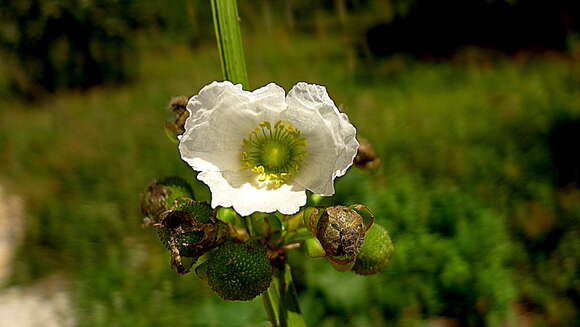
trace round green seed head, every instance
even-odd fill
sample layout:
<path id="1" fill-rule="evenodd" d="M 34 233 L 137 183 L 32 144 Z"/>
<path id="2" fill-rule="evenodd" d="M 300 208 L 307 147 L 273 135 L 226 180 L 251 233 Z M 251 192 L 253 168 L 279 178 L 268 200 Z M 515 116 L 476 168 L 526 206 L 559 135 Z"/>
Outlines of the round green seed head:
<path id="1" fill-rule="evenodd" d="M 357 274 L 366 275 L 374 274 L 379 272 L 386 268 L 394 251 L 394 247 L 387 231 L 381 225 L 374 223 L 365 235 L 364 241 L 352 270 Z"/>
<path id="2" fill-rule="evenodd" d="M 220 246 L 211 256 L 207 261 L 206 274 L 209 286 L 224 299 L 229 300 L 250 300 L 263 292 L 269 287 L 272 276 L 272 268 L 264 245 L 252 242 L 244 243 L 237 243 L 229 241 Z"/>
<path id="3" fill-rule="evenodd" d="M 205 202 L 196 201 L 188 198 L 181 198 L 176 201 L 176 206 L 175 210 L 183 211 L 186 212 L 194 218 L 198 222 L 204 224 L 212 223 L 213 210 L 209 204 Z"/>

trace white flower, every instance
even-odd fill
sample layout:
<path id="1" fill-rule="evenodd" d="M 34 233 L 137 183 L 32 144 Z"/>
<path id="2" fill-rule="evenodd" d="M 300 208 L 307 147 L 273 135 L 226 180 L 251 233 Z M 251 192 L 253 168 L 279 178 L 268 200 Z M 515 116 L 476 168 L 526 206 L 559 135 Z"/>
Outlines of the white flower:
<path id="1" fill-rule="evenodd" d="M 326 196 L 334 195 L 334 179 L 345 174 L 346 170 L 351 166 L 357 150 L 356 130 L 344 113 L 340 113 L 323 86 L 304 83 L 297 83 L 287 95 L 281 87 L 272 83 L 251 92 L 242 90 L 242 86 L 225 81 L 212 83 L 202 88 L 199 94 L 190 98 L 187 107 L 190 115 L 185 124 L 185 132 L 180 139 L 179 149 L 183 160 L 199 173 L 197 178 L 209 186 L 212 194 L 212 207 L 231 207 L 244 217 L 255 212 L 271 212 L 278 211 L 284 214 L 295 214 L 306 202 L 305 189 Z"/>

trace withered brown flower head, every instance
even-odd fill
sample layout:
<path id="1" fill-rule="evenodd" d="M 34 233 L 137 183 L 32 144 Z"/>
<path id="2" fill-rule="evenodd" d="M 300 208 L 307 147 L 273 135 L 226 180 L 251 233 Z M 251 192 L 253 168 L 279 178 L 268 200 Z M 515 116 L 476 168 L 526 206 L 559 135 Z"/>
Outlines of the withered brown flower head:
<path id="1" fill-rule="evenodd" d="M 372 145 L 369 141 L 365 139 L 361 139 L 360 146 L 359 144 L 358 152 L 354 160 L 354 164 L 358 167 L 364 169 L 372 169 L 376 168 L 380 164 L 381 160 L 376 153 Z"/>
<path id="2" fill-rule="evenodd" d="M 166 122 L 166 127 L 177 135 L 182 135 L 185 131 L 184 127 L 186 119 L 189 117 L 189 113 L 186 109 L 188 98 L 184 96 L 179 96 L 172 98 L 169 104 L 169 109 L 175 113 L 175 122 Z"/>
<path id="3" fill-rule="evenodd" d="M 354 210 L 344 206 L 327 207 L 319 220 L 316 229 L 316 236 L 329 256 L 334 257 L 334 260 L 341 263 L 346 263 L 355 260 L 364 239 L 366 229 L 364 222 L 363 217 Z"/>
<path id="4" fill-rule="evenodd" d="M 153 182 L 148 185 L 146 189 L 141 195 L 141 211 L 144 216 L 150 218 L 153 223 L 157 223 L 160 215 L 165 211 L 169 209 L 167 202 L 170 190 L 167 186 L 159 184 L 157 182 Z"/>

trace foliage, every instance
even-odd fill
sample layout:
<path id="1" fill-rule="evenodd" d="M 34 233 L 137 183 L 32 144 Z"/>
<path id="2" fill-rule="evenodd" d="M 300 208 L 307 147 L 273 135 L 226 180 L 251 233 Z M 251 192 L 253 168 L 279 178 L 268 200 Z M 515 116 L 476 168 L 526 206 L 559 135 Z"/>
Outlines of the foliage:
<path id="1" fill-rule="evenodd" d="M 13 80 L 15 88 L 27 96 L 34 96 L 45 92 L 53 92 L 58 89 L 77 88 L 85 88 L 96 84 L 119 81 L 126 78 L 131 35 L 137 22 L 133 17 L 139 17 L 131 14 L 134 5 L 134 1 L 126 2 L 103 1 L 99 2 L 26 0 L 24 1 L 1 1 L 0 6 L 1 10 L 0 43 L 2 49 L 14 65 Z"/>
<path id="2" fill-rule="evenodd" d="M 136 55 L 135 46 L 139 31 L 153 31 L 160 30 L 173 37 L 193 43 L 197 41 L 201 31 L 191 28 L 197 16 L 193 6 L 182 0 L 162 4 L 155 1 L 124 1 L 102 0 L 87 1 L 75 0 L 25 0 L 19 1 L 1 0 L 0 5 L 0 49 L 2 57 L 11 65 L 7 71 L 10 76 L 10 84 L 16 93 L 29 99 L 64 89 L 85 89 L 94 85 L 123 82 L 133 76 L 135 68 L 131 59 Z M 205 7 L 200 7 L 202 14 Z"/>

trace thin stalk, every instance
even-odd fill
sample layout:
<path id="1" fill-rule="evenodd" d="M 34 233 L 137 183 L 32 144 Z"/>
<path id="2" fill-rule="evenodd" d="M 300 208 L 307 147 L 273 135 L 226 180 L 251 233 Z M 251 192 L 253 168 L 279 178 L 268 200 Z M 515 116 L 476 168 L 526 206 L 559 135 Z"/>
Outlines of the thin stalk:
<path id="1" fill-rule="evenodd" d="M 265 310 L 272 327 L 280 327 L 279 320 L 279 302 L 280 297 L 279 290 L 276 286 L 278 284 L 275 276 L 269 288 L 262 294 L 262 298 Z"/>
<path id="2" fill-rule="evenodd" d="M 211 0 L 212 12 L 217 42 L 224 79 L 236 83 L 242 84 L 245 89 L 249 88 L 242 41 L 236 0 Z M 305 322 L 299 308 L 297 296 L 291 273 L 290 266 L 284 263 L 283 269 L 276 269 L 270 286 L 262 296 L 266 313 L 273 327 L 306 327 Z M 254 227 L 250 217 L 246 217 L 246 226 L 250 234 L 254 234 Z"/>
<path id="3" fill-rule="evenodd" d="M 274 327 L 306 327 L 303 315 L 300 310 L 296 291 L 293 281 L 290 266 L 285 263 L 283 269 L 277 269 L 273 277 L 272 283 L 267 291 L 262 296 L 269 319 Z"/>
<path id="4" fill-rule="evenodd" d="M 238 12 L 236 0 L 211 0 L 212 12 L 216 37 L 224 79 L 230 81 L 235 84 L 240 83 L 246 90 L 249 87 L 245 61 L 244 52 L 240 29 Z"/>

